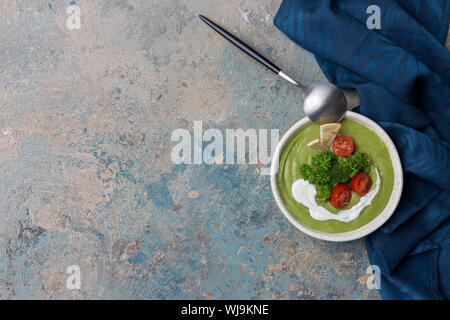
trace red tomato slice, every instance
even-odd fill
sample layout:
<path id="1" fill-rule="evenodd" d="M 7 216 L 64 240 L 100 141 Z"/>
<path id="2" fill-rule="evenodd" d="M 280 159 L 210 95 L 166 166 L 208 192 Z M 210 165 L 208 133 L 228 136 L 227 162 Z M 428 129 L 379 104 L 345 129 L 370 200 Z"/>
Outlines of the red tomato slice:
<path id="1" fill-rule="evenodd" d="M 363 172 L 361 172 L 354 176 L 351 180 L 350 185 L 352 190 L 360 196 L 363 196 L 367 194 L 370 189 L 372 185 L 372 181 L 369 175 Z"/>
<path id="2" fill-rule="evenodd" d="M 351 198 L 351 194 L 350 190 L 346 185 L 342 184 L 339 184 L 332 188 L 331 193 L 330 201 L 334 208 L 341 209 L 347 206 L 350 202 Z"/>
<path id="3" fill-rule="evenodd" d="M 333 152 L 336 156 L 341 156 L 341 157 L 350 155 L 353 151 L 354 149 L 354 145 L 352 137 L 341 135 L 335 138 L 332 144 L 332 148 Z"/>

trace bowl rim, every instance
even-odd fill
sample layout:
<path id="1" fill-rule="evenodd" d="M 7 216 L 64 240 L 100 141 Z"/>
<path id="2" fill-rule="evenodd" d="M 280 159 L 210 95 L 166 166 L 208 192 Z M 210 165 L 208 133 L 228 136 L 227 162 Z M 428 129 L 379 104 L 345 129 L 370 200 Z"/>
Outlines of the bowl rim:
<path id="1" fill-rule="evenodd" d="M 368 223 L 355 230 L 339 233 L 329 233 L 313 229 L 306 226 L 301 223 L 291 214 L 282 201 L 277 184 L 277 176 L 279 165 L 279 157 L 284 147 L 291 137 L 295 135 L 311 122 L 306 116 L 294 124 L 283 136 L 276 148 L 271 163 L 270 176 L 272 193 L 278 206 L 286 218 L 298 229 L 308 235 L 323 240 L 336 242 L 349 241 L 359 239 L 373 232 L 383 225 L 393 214 L 400 200 L 403 187 L 403 174 L 401 162 L 396 148 L 389 136 L 379 125 L 369 118 L 357 113 L 351 111 L 347 111 L 344 118 L 357 121 L 372 130 L 380 137 L 387 147 L 389 151 L 394 171 L 394 186 L 389 200 L 386 206 L 380 214 Z"/>

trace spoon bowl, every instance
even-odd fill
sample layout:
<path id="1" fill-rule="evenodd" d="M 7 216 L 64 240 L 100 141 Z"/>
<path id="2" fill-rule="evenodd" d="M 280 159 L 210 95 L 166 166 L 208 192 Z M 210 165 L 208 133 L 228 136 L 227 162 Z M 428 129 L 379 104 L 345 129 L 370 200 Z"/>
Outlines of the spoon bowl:
<path id="1" fill-rule="evenodd" d="M 305 114 L 310 120 L 318 124 L 331 123 L 339 122 L 344 116 L 347 110 L 347 100 L 342 90 L 330 83 L 323 82 L 321 83 L 305 86 L 302 93 L 302 101 Z"/>

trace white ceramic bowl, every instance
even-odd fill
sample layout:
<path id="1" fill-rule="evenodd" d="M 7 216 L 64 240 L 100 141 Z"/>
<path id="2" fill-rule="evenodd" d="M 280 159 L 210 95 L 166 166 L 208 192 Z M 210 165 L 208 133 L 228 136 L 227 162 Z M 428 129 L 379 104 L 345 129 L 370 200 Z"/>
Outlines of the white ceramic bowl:
<path id="1" fill-rule="evenodd" d="M 283 213 L 294 226 L 303 232 L 313 237 L 324 240 L 331 241 L 348 241 L 361 238 L 373 232 L 385 223 L 391 216 L 395 210 L 400 199 L 403 186 L 403 175 L 402 168 L 399 156 L 395 146 L 388 135 L 378 124 L 366 117 L 355 112 L 347 111 L 345 118 L 359 122 L 375 132 L 382 140 L 386 145 L 390 153 L 391 158 L 394 171 L 394 187 L 389 202 L 381 213 L 374 219 L 365 225 L 357 229 L 348 232 L 338 233 L 328 233 L 309 228 L 300 223 L 289 211 L 285 206 L 280 196 L 278 186 L 276 182 L 279 163 L 279 158 L 280 154 L 287 142 L 307 125 L 311 122 L 307 117 L 303 118 L 290 128 L 284 135 L 276 148 L 271 165 L 271 186 L 274 197 L 280 209 Z"/>

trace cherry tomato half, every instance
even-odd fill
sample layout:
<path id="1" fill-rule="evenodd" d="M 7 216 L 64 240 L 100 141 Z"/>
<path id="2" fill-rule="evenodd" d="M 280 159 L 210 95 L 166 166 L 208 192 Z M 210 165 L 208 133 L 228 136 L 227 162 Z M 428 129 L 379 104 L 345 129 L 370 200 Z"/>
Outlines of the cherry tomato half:
<path id="1" fill-rule="evenodd" d="M 354 149 L 354 145 L 352 137 L 341 135 L 335 138 L 332 144 L 332 148 L 333 152 L 336 156 L 341 156 L 341 157 L 350 155 L 353 151 Z"/>
<path id="2" fill-rule="evenodd" d="M 363 196 L 367 194 L 370 189 L 372 185 L 372 181 L 369 175 L 363 172 L 356 174 L 351 180 L 350 185 L 352 190 L 360 196 Z"/>
<path id="3" fill-rule="evenodd" d="M 342 184 L 338 184 L 332 188 L 331 193 L 330 201 L 334 208 L 341 209 L 347 206 L 350 202 L 351 198 L 351 194 L 350 190 L 346 185 Z"/>

